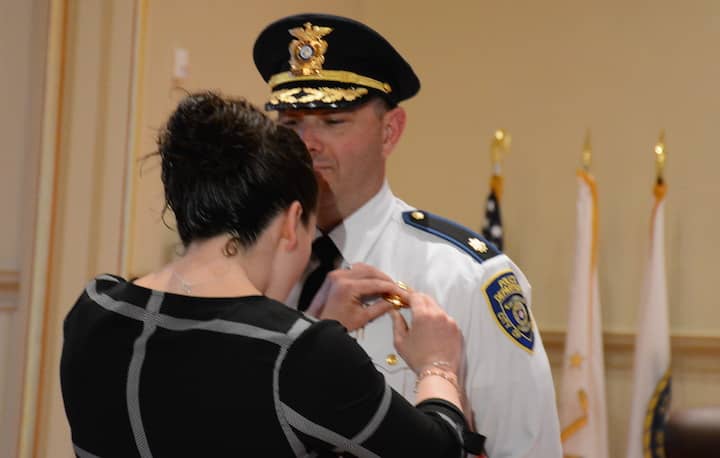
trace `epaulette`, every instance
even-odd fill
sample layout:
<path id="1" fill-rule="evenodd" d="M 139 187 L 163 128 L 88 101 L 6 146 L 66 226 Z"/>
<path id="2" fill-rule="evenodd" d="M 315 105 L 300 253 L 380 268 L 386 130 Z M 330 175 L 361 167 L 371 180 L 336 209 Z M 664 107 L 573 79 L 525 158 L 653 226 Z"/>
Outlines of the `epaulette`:
<path id="1" fill-rule="evenodd" d="M 405 223 L 411 226 L 442 238 L 452 243 L 467 253 L 477 261 L 481 263 L 501 253 L 493 244 L 480 235 L 469 229 L 461 225 L 426 211 L 418 210 L 402 212 L 402 217 Z"/>

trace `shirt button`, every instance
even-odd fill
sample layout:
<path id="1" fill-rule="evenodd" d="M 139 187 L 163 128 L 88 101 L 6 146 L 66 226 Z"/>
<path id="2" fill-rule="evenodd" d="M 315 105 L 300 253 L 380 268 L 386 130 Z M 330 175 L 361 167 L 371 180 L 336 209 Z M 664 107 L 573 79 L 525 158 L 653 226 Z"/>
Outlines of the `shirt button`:
<path id="1" fill-rule="evenodd" d="M 394 354 L 388 354 L 386 358 L 386 363 L 389 365 L 396 365 L 398 361 L 397 358 L 398 357 Z"/>

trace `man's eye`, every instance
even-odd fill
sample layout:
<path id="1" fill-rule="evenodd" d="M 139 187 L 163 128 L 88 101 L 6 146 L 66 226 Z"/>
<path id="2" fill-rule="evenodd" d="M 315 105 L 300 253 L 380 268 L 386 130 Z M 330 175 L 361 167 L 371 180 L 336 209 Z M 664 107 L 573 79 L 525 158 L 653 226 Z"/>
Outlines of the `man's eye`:
<path id="1" fill-rule="evenodd" d="M 345 119 L 331 118 L 325 120 L 326 124 L 330 125 L 334 125 L 341 124 L 345 123 L 347 121 Z"/>

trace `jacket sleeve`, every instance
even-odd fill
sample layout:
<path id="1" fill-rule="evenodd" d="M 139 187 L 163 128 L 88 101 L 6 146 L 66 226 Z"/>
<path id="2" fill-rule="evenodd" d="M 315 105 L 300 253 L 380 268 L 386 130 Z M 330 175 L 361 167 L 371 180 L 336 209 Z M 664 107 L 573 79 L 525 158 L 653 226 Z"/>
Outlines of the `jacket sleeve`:
<path id="1" fill-rule="evenodd" d="M 289 349 L 279 372 L 279 397 L 284 416 L 296 437 L 308 450 L 343 452 L 358 456 L 411 456 L 464 457 L 465 443 L 482 446 L 482 441 L 470 433 L 461 411 L 451 404 L 439 399 L 427 400 L 415 407 L 390 388 L 367 355 L 336 321 L 322 321 L 314 324 L 297 339 Z"/>
<path id="2" fill-rule="evenodd" d="M 562 456 L 559 427 L 551 370 L 537 326 L 532 315 L 530 286 L 521 271 L 506 256 L 499 256 L 481 265 L 458 281 L 446 298 L 449 313 L 461 326 L 465 340 L 465 389 L 471 409 L 475 430 L 487 437 L 486 450 L 491 458 L 545 457 L 558 458 Z"/>

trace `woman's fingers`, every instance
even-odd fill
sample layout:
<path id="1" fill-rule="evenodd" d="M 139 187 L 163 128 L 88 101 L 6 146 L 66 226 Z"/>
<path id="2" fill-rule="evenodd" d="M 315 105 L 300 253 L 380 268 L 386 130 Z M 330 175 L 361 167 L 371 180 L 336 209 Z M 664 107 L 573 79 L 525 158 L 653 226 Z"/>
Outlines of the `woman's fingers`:
<path id="1" fill-rule="evenodd" d="M 407 335 L 409 330 L 407 323 L 404 318 L 399 311 L 392 309 L 390 312 L 392 318 L 393 324 L 393 330 L 395 341 L 396 347 L 400 341 L 401 343 Z"/>
<path id="2" fill-rule="evenodd" d="M 358 279 L 363 278 L 375 278 L 393 282 L 392 278 L 383 272 L 374 267 L 367 264 L 361 263 L 356 263 L 351 265 L 351 269 L 344 269 L 343 272 L 348 275 Z"/>
<path id="3" fill-rule="evenodd" d="M 422 293 L 414 292 L 409 294 L 408 302 L 410 306 L 412 312 L 413 320 L 415 320 L 417 316 L 422 314 L 427 313 L 429 307 L 428 302 L 429 297 Z"/>
<path id="4" fill-rule="evenodd" d="M 391 310 L 393 310 L 393 306 L 389 303 L 384 301 L 379 301 L 364 308 L 364 312 L 366 315 L 366 323 L 371 321 L 386 313 Z"/>
<path id="5" fill-rule="evenodd" d="M 410 300 L 410 293 L 404 288 L 399 286 L 388 276 L 371 266 L 359 263 L 352 265 L 352 269 L 338 269 L 330 272 L 308 308 L 308 314 L 324 319 L 334 319 L 339 321 L 350 331 L 364 326 L 369 322 L 381 316 L 399 305 L 408 304 Z"/>
<path id="6" fill-rule="evenodd" d="M 409 302 L 409 294 L 395 283 L 390 281 L 377 279 L 365 279 L 354 282 L 354 293 L 360 298 L 362 303 L 374 303 L 374 301 L 385 296 L 398 298 L 401 303 L 406 304 Z"/>

